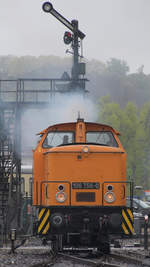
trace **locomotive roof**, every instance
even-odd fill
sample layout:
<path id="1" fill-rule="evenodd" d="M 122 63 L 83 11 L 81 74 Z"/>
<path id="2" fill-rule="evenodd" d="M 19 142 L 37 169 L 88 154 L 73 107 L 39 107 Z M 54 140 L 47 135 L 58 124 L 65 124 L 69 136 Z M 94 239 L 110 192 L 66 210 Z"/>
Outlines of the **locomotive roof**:
<path id="1" fill-rule="evenodd" d="M 75 127 L 77 123 L 78 122 L 69 122 L 67 123 L 61 123 L 49 126 L 49 127 L 43 130 L 39 133 L 36 135 L 40 135 L 54 130 L 55 132 L 58 129 L 64 128 L 65 127 L 67 131 L 70 128 L 68 127 L 76 129 L 75 128 Z M 120 133 L 114 129 L 114 128 L 109 125 L 97 123 L 91 122 L 84 122 L 87 127 L 91 125 L 92 126 L 94 126 L 98 128 L 101 127 L 99 128 L 104 128 L 105 130 L 109 130 L 108 129 L 118 135 L 120 135 Z"/>

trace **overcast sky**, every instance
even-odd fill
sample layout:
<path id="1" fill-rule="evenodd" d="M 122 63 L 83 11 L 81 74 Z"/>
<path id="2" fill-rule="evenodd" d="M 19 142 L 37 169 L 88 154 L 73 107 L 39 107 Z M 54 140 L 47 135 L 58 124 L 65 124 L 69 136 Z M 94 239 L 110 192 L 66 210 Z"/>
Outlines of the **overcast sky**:
<path id="1" fill-rule="evenodd" d="M 73 19 L 79 20 L 79 29 L 87 35 L 83 41 L 84 56 L 88 60 L 95 59 L 100 60 L 105 62 L 113 57 L 120 59 L 126 60 L 130 67 L 131 72 L 135 71 L 143 64 L 145 73 L 150 73 L 150 23 L 150 0 L 65 0 L 50 0 L 54 8 L 70 21 Z M 63 35 L 67 28 L 51 15 L 43 12 L 42 9 L 43 0 L 1 0 L 0 7 L 0 55 L 15 55 L 19 56 L 26 55 L 57 55 L 62 57 L 69 56 L 64 53 L 68 47 L 63 42 Z"/>

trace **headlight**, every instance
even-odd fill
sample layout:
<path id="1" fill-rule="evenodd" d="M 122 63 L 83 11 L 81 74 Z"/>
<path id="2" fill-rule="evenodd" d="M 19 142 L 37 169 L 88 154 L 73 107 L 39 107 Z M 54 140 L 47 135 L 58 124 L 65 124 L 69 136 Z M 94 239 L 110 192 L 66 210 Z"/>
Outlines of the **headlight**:
<path id="1" fill-rule="evenodd" d="M 61 203 L 65 201 L 66 199 L 66 194 L 63 192 L 58 192 L 56 195 L 56 200 Z"/>
<path id="2" fill-rule="evenodd" d="M 110 203 L 114 202 L 116 198 L 115 197 L 114 193 L 112 192 L 107 192 L 104 196 L 105 201 L 109 203 Z"/>
<path id="3" fill-rule="evenodd" d="M 83 148 L 82 146 L 82 152 L 85 153 L 89 153 L 89 147 L 88 146 L 84 146 Z"/>

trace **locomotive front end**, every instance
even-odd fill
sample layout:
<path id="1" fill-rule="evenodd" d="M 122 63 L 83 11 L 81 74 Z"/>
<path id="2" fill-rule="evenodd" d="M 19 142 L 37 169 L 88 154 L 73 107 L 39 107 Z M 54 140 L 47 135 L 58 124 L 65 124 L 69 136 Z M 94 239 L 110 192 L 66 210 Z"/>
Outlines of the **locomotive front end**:
<path id="1" fill-rule="evenodd" d="M 118 133 L 109 126 L 93 123 L 86 123 L 82 120 L 79 120 L 75 123 L 63 124 L 51 127 L 42 132 L 42 138 L 34 153 L 34 203 L 39 209 L 38 235 L 47 235 L 51 239 L 57 236 L 62 237 L 61 245 L 65 246 L 70 244 L 76 246 L 80 245 L 105 248 L 109 249 L 108 240 L 110 235 L 128 235 L 133 233 L 133 218 L 131 210 L 127 211 L 126 206 L 127 180 L 126 182 L 126 154 L 118 138 Z"/>

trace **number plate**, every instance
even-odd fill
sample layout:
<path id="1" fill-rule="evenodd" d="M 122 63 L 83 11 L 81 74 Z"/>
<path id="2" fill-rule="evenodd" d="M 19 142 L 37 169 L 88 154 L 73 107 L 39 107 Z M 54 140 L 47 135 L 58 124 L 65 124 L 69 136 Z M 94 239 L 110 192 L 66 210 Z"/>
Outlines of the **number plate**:
<path id="1" fill-rule="evenodd" d="M 100 187 L 99 183 L 95 182 L 96 183 L 92 182 L 73 182 L 72 185 L 72 189 L 99 189 Z"/>

